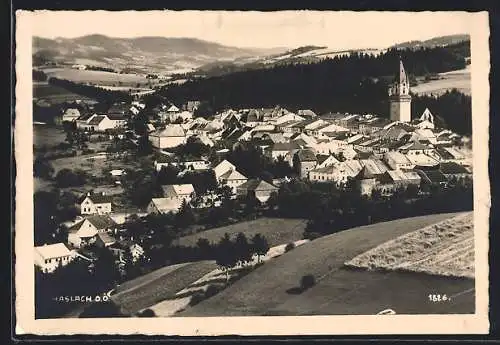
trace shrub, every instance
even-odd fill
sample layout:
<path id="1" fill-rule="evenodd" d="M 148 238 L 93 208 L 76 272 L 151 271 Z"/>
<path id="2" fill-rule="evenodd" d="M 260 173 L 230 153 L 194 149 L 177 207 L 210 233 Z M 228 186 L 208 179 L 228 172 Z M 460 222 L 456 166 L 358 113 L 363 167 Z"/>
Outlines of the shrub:
<path id="1" fill-rule="evenodd" d="M 151 309 L 147 308 L 149 309 L 142 310 L 144 311 L 138 313 L 138 317 L 154 317 L 156 316 L 155 312 Z"/>
<path id="2" fill-rule="evenodd" d="M 290 242 L 292 243 L 288 243 L 285 248 L 285 252 L 288 252 L 294 249 L 296 246 L 294 242 Z"/>
<path id="3" fill-rule="evenodd" d="M 304 290 L 308 289 L 312 287 L 316 284 L 315 279 L 313 275 L 309 274 L 302 277 L 301 280 L 300 284 L 302 289 Z"/>
<path id="4" fill-rule="evenodd" d="M 211 284 L 211 286 L 210 284 L 205 292 L 205 298 L 209 298 L 213 296 L 218 293 L 218 292 L 222 290 L 223 287 L 219 285 Z"/>

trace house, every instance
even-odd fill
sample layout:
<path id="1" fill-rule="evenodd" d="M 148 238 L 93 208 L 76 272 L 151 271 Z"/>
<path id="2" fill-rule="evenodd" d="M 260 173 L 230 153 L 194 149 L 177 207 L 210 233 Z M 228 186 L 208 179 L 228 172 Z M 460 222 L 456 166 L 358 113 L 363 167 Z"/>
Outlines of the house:
<path id="1" fill-rule="evenodd" d="M 151 202 L 147 205 L 147 214 L 165 214 L 170 212 L 175 213 L 179 210 L 182 204 L 182 200 L 175 199 L 169 198 L 152 198 Z"/>
<path id="2" fill-rule="evenodd" d="M 272 193 L 278 192 L 278 187 L 275 186 L 267 182 L 260 179 L 251 179 L 237 187 L 237 196 L 245 196 L 252 195 L 256 197 L 262 204 L 268 201 Z"/>
<path id="3" fill-rule="evenodd" d="M 80 248 L 93 243 L 98 239 L 96 237 L 99 233 L 116 232 L 118 227 L 117 223 L 108 215 L 97 215 L 87 217 L 68 228 L 68 243 L 76 248 Z"/>
<path id="4" fill-rule="evenodd" d="M 164 167 L 173 166 L 178 166 L 179 164 L 178 160 L 173 154 L 171 155 L 163 154 L 158 156 L 154 163 L 155 170 L 158 172 Z"/>
<path id="5" fill-rule="evenodd" d="M 235 169 L 230 169 L 232 170 L 227 171 L 223 174 L 217 179 L 219 183 L 226 185 L 230 187 L 231 187 L 233 194 L 236 194 L 237 190 L 237 187 L 241 185 L 247 181 L 248 179 L 243 175 Z"/>
<path id="6" fill-rule="evenodd" d="M 77 123 L 77 128 L 93 132 L 105 132 L 111 129 L 122 128 L 127 124 L 127 119 L 122 115 L 118 114 L 114 114 L 102 115 L 94 114 L 86 119 L 79 119 L 75 122 Z"/>
<path id="7" fill-rule="evenodd" d="M 347 145 L 343 147 L 341 151 L 340 151 L 343 157 L 347 160 L 353 160 L 358 154 L 358 152 L 351 146 L 353 145 Z"/>
<path id="8" fill-rule="evenodd" d="M 98 231 L 95 225 L 87 219 L 85 219 L 68 228 L 68 236 L 67 240 L 68 244 L 76 248 L 81 248 L 95 243 Z"/>
<path id="9" fill-rule="evenodd" d="M 422 129 L 429 129 L 433 130 L 435 128 L 434 121 L 434 117 L 433 115 L 428 108 L 426 108 L 418 121 L 416 125 L 417 128 Z"/>
<path id="10" fill-rule="evenodd" d="M 287 113 L 283 115 L 276 118 L 272 121 L 273 124 L 279 127 L 288 122 L 289 123 L 297 123 L 305 120 L 305 118 L 296 114 L 292 113 Z"/>
<path id="11" fill-rule="evenodd" d="M 44 273 L 49 273 L 54 271 L 60 266 L 64 266 L 71 262 L 75 257 L 75 252 L 71 250 L 63 243 L 54 243 L 56 244 L 51 244 L 35 247 L 35 256 L 34 261 L 36 266 L 40 268 Z"/>
<path id="12" fill-rule="evenodd" d="M 117 259 L 119 262 L 124 263 L 125 261 L 125 256 L 127 251 L 130 251 L 132 259 L 132 262 L 135 262 L 144 256 L 144 249 L 138 244 L 130 240 L 123 239 L 116 242 L 108 247 L 109 249 Z"/>
<path id="13" fill-rule="evenodd" d="M 448 179 L 447 178 L 442 172 L 437 169 L 431 169 L 427 170 L 419 169 L 415 169 L 415 170 L 419 175 L 421 177 L 422 183 L 425 183 L 426 185 L 435 186 L 446 187 L 448 183 Z"/>
<path id="14" fill-rule="evenodd" d="M 300 149 L 295 155 L 296 166 L 295 167 L 298 171 L 300 178 L 307 178 L 309 174 L 309 171 L 313 170 L 317 165 L 317 159 L 315 154 L 312 150 L 308 149 Z"/>
<path id="15" fill-rule="evenodd" d="M 188 203 L 195 195 L 195 191 L 192 184 L 179 184 L 175 185 L 162 185 L 163 194 L 164 198 L 168 198 L 177 200 L 181 202 L 185 199 Z"/>
<path id="16" fill-rule="evenodd" d="M 339 160 L 332 155 L 328 155 L 324 156 L 319 155 L 317 156 L 318 164 L 316 168 L 318 169 L 326 167 L 335 165 L 339 163 L 340 163 Z"/>
<path id="17" fill-rule="evenodd" d="M 390 167 L 395 170 L 404 169 L 412 169 L 414 166 L 411 161 L 407 158 L 408 157 L 400 152 L 395 151 L 391 151 L 384 154 L 384 159 L 385 161 L 389 166 Z"/>
<path id="18" fill-rule="evenodd" d="M 275 143 L 271 146 L 265 149 L 265 153 L 269 158 L 270 156 L 273 160 L 277 160 L 280 156 L 284 158 L 291 153 L 292 155 L 300 149 L 300 147 L 297 143 L 291 142 L 287 142 L 283 143 L 279 142 Z M 292 165 L 292 161 L 289 161 L 289 164 Z"/>
<path id="19" fill-rule="evenodd" d="M 59 122 L 57 124 L 61 125 L 65 122 L 76 122 L 76 121 L 81 115 L 80 111 L 76 108 L 67 108 L 61 116 L 62 117 L 58 117 L 55 119 Z"/>
<path id="20" fill-rule="evenodd" d="M 182 167 L 183 165 L 185 169 L 189 170 L 193 170 L 197 171 L 202 170 L 206 170 L 210 168 L 210 163 L 207 161 L 203 159 L 187 159 L 179 163 Z"/>
<path id="21" fill-rule="evenodd" d="M 151 142 L 152 146 L 160 149 L 176 147 L 185 143 L 187 139 L 186 134 L 183 128 L 180 124 L 168 124 L 165 129 L 154 132 L 149 135 L 149 139 Z"/>
<path id="22" fill-rule="evenodd" d="M 184 109 L 190 112 L 195 112 L 193 111 L 197 110 L 201 103 L 201 102 L 197 100 L 192 100 L 194 101 L 189 101 L 184 105 Z"/>
<path id="23" fill-rule="evenodd" d="M 314 170 L 310 172 L 309 180 L 319 182 L 325 182 L 332 181 L 339 185 L 345 184 L 349 179 L 356 177 L 363 168 L 363 166 L 360 161 L 356 160 L 350 160 L 348 161 L 340 162 L 336 164 Z"/>
<path id="24" fill-rule="evenodd" d="M 108 195 L 95 193 L 91 193 L 89 192 L 79 200 L 77 207 L 79 208 L 80 214 L 84 215 L 99 214 L 108 214 L 112 212 L 112 197 Z"/>

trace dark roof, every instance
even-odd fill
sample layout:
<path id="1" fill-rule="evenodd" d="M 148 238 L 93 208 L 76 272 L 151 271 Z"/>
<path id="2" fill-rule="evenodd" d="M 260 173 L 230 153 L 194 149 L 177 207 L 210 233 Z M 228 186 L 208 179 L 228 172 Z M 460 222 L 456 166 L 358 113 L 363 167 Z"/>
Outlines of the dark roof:
<path id="1" fill-rule="evenodd" d="M 97 125 L 106 117 L 102 115 L 98 115 L 96 116 L 89 121 L 89 124 L 92 125 Z"/>
<path id="2" fill-rule="evenodd" d="M 275 151 L 281 151 L 290 150 L 299 149 L 299 147 L 295 142 L 283 143 L 277 142 L 279 143 L 274 143 L 273 147 L 272 145 L 272 150 Z"/>
<path id="3" fill-rule="evenodd" d="M 121 114 L 112 113 L 107 115 L 109 119 L 114 120 L 126 120 L 126 117 L 125 117 Z"/>
<path id="4" fill-rule="evenodd" d="M 428 179 L 431 183 L 437 183 L 446 182 L 447 180 L 443 173 L 438 170 L 428 170 L 424 171 L 422 170 L 417 171 L 421 173 L 418 174 Z"/>
<path id="5" fill-rule="evenodd" d="M 366 152 L 358 150 L 355 149 L 356 153 L 357 151 L 356 157 L 359 159 L 369 159 L 374 155 L 370 152 Z"/>
<path id="6" fill-rule="evenodd" d="M 304 161 L 317 161 L 316 155 L 311 150 L 307 149 L 302 149 L 297 152 L 298 157 L 299 161 L 303 162 Z"/>
<path id="7" fill-rule="evenodd" d="M 318 164 L 322 164 L 324 161 L 330 157 L 330 155 L 325 155 L 319 154 L 317 155 L 316 156 L 316 157 Z"/>
<path id="8" fill-rule="evenodd" d="M 80 198 L 79 203 L 83 202 L 85 199 L 85 198 L 89 197 L 92 202 L 96 204 L 105 203 L 111 203 L 112 201 L 112 197 L 107 195 L 100 194 L 94 193 L 96 194 L 85 195 Z"/>
<path id="9" fill-rule="evenodd" d="M 96 215 L 94 216 L 90 216 L 85 218 L 91 223 L 98 229 L 104 229 L 116 226 L 117 225 L 115 221 L 110 217 L 106 215 Z"/>
<path id="10" fill-rule="evenodd" d="M 246 189 L 247 191 L 264 190 L 277 190 L 278 188 L 267 182 L 260 179 L 250 179 L 238 187 L 238 189 Z"/>
<path id="11" fill-rule="evenodd" d="M 107 243 L 113 243 L 117 240 L 116 239 L 107 233 L 105 232 L 101 233 L 98 233 L 97 235 L 101 240 L 102 242 Z"/>
<path id="12" fill-rule="evenodd" d="M 437 153 L 443 158 L 441 159 L 452 159 L 454 158 L 452 154 L 451 154 L 446 150 L 439 146 L 437 146 L 436 149 Z"/>
<path id="13" fill-rule="evenodd" d="M 440 164 L 440 171 L 444 174 L 469 174 L 469 171 L 463 166 L 457 163 L 453 162 L 445 162 Z"/>

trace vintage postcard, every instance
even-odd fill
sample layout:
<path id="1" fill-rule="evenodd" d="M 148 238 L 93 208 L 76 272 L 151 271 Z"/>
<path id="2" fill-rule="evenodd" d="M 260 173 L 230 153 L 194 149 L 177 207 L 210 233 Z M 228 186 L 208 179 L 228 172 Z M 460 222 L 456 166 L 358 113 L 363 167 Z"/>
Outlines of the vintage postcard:
<path id="1" fill-rule="evenodd" d="M 15 157 L 16 161 L 15 284 L 17 334 L 54 335 L 87 334 L 131 335 L 279 335 L 488 334 L 488 242 L 490 198 L 488 169 L 489 83 L 488 13 L 447 12 L 223 11 L 165 11 L 17 11 L 16 18 Z"/>

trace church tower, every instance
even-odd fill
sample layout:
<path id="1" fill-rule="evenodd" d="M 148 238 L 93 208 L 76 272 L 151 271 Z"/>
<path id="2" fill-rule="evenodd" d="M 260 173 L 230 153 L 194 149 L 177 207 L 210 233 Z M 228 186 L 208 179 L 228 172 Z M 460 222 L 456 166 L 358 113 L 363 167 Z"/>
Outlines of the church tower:
<path id="1" fill-rule="evenodd" d="M 399 64 L 399 70 L 393 83 L 389 89 L 390 117 L 390 121 L 411 122 L 411 97 L 409 93 L 410 89 L 410 85 L 409 80 L 405 71 L 402 61 L 400 59 Z"/>

